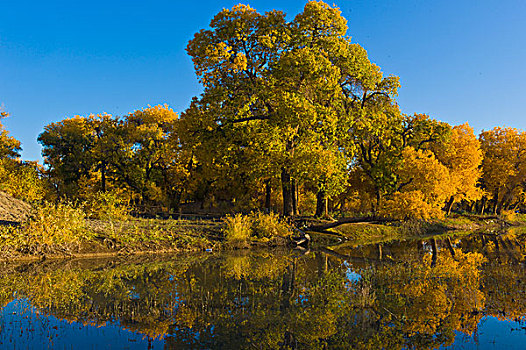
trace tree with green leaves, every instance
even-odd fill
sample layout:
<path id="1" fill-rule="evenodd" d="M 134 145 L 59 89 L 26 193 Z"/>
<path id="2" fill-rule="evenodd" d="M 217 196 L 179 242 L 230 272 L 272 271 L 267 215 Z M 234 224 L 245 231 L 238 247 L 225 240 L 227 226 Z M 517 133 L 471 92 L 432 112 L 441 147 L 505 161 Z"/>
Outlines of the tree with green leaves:
<path id="1" fill-rule="evenodd" d="M 43 132 L 39 135 L 38 140 L 43 146 L 44 163 L 47 167 L 49 176 L 57 192 L 60 197 L 76 197 L 79 193 L 79 182 L 83 177 L 88 178 L 93 167 L 92 151 L 95 141 L 93 123 L 97 116 L 92 116 L 86 117 L 76 116 L 71 118 L 67 118 L 59 122 L 49 124 L 45 127 Z"/>
<path id="2" fill-rule="evenodd" d="M 196 131 L 215 141 L 211 143 L 230 145 L 227 149 L 210 149 L 206 152 L 236 153 L 233 148 L 244 149 L 263 131 L 267 136 L 260 148 L 262 157 L 254 163 L 272 164 L 264 167 L 278 173 L 268 174 L 270 178 L 280 177 L 283 202 L 283 214 L 287 216 L 294 214 L 294 189 L 299 181 L 312 180 L 322 202 L 327 196 L 341 192 L 345 172 L 353 157 L 354 145 L 347 131 L 364 113 L 364 107 L 378 100 L 387 99 L 389 104 L 398 86 L 398 79 L 393 77 L 383 78 L 379 68 L 368 60 L 366 53 L 359 45 L 351 43 L 347 33 L 347 21 L 342 17 L 339 9 L 318 1 L 309 1 L 304 10 L 288 23 L 283 12 L 271 11 L 262 15 L 245 4 L 221 11 L 210 23 L 210 29 L 200 31 L 188 45 L 187 50 L 193 60 L 196 72 L 204 86 L 204 92 L 191 108 L 201 108 L 191 116 L 203 118 L 207 122 L 193 121 L 194 126 L 204 122 L 207 127 Z M 311 166 L 328 160 L 327 155 L 333 163 L 329 166 Z"/>
<path id="3" fill-rule="evenodd" d="M 120 118 L 109 115 L 91 115 L 87 117 L 77 116 L 49 124 L 39 137 L 48 173 L 56 187 L 59 196 L 72 199 L 92 197 L 96 192 L 116 191 L 122 196 L 132 199 L 136 205 L 159 203 L 173 209 L 178 208 L 183 190 L 190 175 L 188 169 L 192 162 L 192 155 L 182 150 L 178 132 L 178 115 L 169 106 L 155 106 L 136 111 Z"/>

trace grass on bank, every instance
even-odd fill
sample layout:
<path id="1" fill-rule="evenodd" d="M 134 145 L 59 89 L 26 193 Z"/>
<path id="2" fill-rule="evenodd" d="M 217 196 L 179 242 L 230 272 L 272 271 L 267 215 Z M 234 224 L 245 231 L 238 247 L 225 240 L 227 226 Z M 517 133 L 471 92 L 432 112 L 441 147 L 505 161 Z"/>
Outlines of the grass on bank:
<path id="1" fill-rule="evenodd" d="M 246 215 L 227 216 L 223 221 L 171 219 L 141 219 L 131 217 L 122 211 L 116 216 L 113 209 L 109 215 L 106 207 L 103 215 L 94 213 L 93 206 L 88 209 L 69 203 L 44 203 L 35 207 L 29 218 L 18 226 L 0 226 L 0 259 L 28 256 L 70 256 L 78 254 L 125 253 L 174 251 L 196 251 L 208 249 L 231 249 L 247 247 L 254 243 L 276 245 L 285 244 L 290 231 L 288 225 L 275 214 L 254 213 Z M 92 219 L 96 217 L 106 220 Z"/>
<path id="2" fill-rule="evenodd" d="M 0 248 L 3 253 L 10 251 L 16 252 L 26 255 L 40 255 L 52 252 L 66 252 L 75 250 L 79 245 L 93 238 L 93 236 L 87 229 L 84 212 L 70 204 L 61 203 L 57 204 L 44 203 L 34 208 L 32 214 L 29 219 L 23 222 L 18 227 L 10 226 L 2 226 L 0 229 Z"/>
<path id="3" fill-rule="evenodd" d="M 213 223 L 193 222 L 182 220 L 135 219 L 128 217 L 117 219 L 99 220 L 89 219 L 83 209 L 70 203 L 44 203 L 34 208 L 30 218 L 17 226 L 0 226 L 0 258 L 12 258 L 22 256 L 28 256 L 90 254 L 118 252 L 126 253 L 150 251 L 202 250 L 215 247 L 218 243 L 214 236 L 219 235 L 219 230 Z"/>

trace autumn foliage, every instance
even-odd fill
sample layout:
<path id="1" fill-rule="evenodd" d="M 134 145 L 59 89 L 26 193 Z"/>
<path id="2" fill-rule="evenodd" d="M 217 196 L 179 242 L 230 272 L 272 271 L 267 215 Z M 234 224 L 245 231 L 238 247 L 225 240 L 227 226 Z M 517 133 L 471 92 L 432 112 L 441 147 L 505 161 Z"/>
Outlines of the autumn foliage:
<path id="1" fill-rule="evenodd" d="M 86 207 L 96 208 L 95 203 L 111 203 L 114 212 L 168 212 L 191 211 L 227 213 L 258 210 L 280 212 L 284 215 L 372 215 L 403 219 L 427 219 L 440 217 L 454 210 L 500 211 L 521 208 L 526 197 L 526 135 L 514 128 L 496 128 L 476 136 L 468 124 L 453 126 L 424 114 L 405 115 L 400 111 L 396 99 L 400 84 L 397 76 L 384 76 L 380 68 L 369 59 L 365 49 L 350 39 L 347 22 L 339 9 L 319 1 L 309 1 L 300 14 L 289 20 L 284 13 L 276 10 L 262 14 L 245 4 L 221 11 L 211 20 L 209 28 L 197 32 L 186 48 L 204 91 L 179 115 L 166 105 L 150 106 L 119 117 L 106 114 L 71 117 L 47 125 L 38 139 L 43 148 L 44 167 L 19 160 L 20 143 L 0 128 L 0 182 L 3 189 L 19 197 L 33 200 L 45 197 L 83 201 Z M 107 215 L 101 208 L 94 217 Z"/>

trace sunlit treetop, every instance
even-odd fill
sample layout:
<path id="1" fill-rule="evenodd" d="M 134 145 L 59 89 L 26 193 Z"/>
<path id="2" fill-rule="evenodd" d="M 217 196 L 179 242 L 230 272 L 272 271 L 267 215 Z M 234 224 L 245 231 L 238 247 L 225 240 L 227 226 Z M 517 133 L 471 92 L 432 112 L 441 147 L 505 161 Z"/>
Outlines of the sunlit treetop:
<path id="1" fill-rule="evenodd" d="M 0 159 L 7 158 L 16 158 L 20 157 L 19 152 L 22 150 L 20 141 L 11 136 L 9 136 L 9 132 L 6 130 L 1 122 L 1 119 L 7 118 L 9 115 L 7 112 L 0 108 L 0 155 Z"/>

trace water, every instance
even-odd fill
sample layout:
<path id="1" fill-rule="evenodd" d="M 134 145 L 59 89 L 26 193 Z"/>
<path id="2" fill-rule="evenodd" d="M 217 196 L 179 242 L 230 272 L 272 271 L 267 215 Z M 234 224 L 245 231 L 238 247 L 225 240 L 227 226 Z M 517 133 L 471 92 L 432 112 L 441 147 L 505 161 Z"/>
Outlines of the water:
<path id="1" fill-rule="evenodd" d="M 524 273 L 524 245 L 526 234 L 509 233 L 501 236 L 477 234 L 447 239 L 417 240 L 357 246 L 320 247 L 307 252 L 291 251 L 245 251 L 154 257 L 32 262 L 0 265 L 0 349 L 176 349 L 349 349 L 524 349 L 526 342 L 526 277 Z"/>

